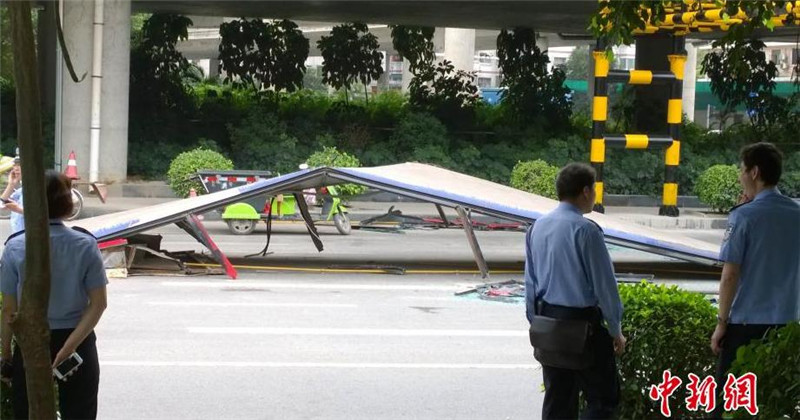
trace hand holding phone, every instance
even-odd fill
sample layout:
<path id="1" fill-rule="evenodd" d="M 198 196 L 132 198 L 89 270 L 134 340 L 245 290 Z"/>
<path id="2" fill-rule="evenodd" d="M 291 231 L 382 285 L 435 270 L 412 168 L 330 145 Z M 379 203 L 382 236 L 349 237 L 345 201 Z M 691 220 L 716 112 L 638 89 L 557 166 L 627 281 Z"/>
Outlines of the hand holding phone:
<path id="1" fill-rule="evenodd" d="M 83 362 L 82 358 L 74 351 L 70 356 L 53 369 L 54 375 L 60 380 L 65 381 L 68 376 L 74 373 Z"/>

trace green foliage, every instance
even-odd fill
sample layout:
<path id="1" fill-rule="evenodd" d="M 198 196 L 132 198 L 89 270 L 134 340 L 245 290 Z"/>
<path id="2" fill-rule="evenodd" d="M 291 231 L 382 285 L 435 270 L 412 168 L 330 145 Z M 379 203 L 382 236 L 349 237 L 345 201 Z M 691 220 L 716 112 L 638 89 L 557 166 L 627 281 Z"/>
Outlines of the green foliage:
<path id="1" fill-rule="evenodd" d="M 215 151 L 205 149 L 199 146 L 199 148 L 179 154 L 171 163 L 167 175 L 169 184 L 178 197 L 188 197 L 191 187 L 195 189 L 198 195 L 202 195 L 205 191 L 201 183 L 197 179 L 191 177 L 199 170 L 229 170 L 233 169 L 233 163 L 221 154 Z"/>
<path id="2" fill-rule="evenodd" d="M 246 20 L 242 19 L 220 24 L 220 33 L 219 58 L 223 69 L 231 76 L 237 77 L 245 83 L 253 84 L 257 81 L 263 87 L 272 87 L 277 90 L 293 91 L 303 87 L 305 64 L 309 51 L 309 41 L 294 22 L 287 20 L 276 21 L 268 23 L 261 19 Z"/>
<path id="3" fill-rule="evenodd" d="M 680 290 L 675 286 L 654 285 L 643 282 L 635 285 L 620 285 L 619 292 L 624 308 L 622 330 L 627 339 L 626 351 L 618 360 L 621 383 L 621 393 L 618 416 L 625 419 L 656 418 L 660 416 L 659 403 L 648 399 L 649 386 L 661 383 L 663 370 L 670 370 L 672 374 L 685 380 L 691 372 L 702 378 L 713 374 L 715 359 L 707 344 L 716 324 L 714 307 L 700 294 Z M 684 404 L 672 404 L 671 409 L 675 418 L 699 417 L 706 414 L 687 411 Z"/>
<path id="4" fill-rule="evenodd" d="M 434 47 L 433 39 L 435 28 L 431 27 L 416 26 L 390 25 L 393 46 L 400 56 L 409 61 L 410 68 L 410 72 L 415 75 L 424 74 L 429 72 L 433 68 L 433 64 L 436 58 Z"/>
<path id="5" fill-rule="evenodd" d="M 783 98 L 777 98 L 772 95 L 775 84 L 774 79 L 778 73 L 775 63 L 768 60 L 763 50 L 765 45 L 761 40 L 752 39 L 727 42 L 721 40 L 715 41 L 713 45 L 716 49 L 711 51 L 702 59 L 702 70 L 710 79 L 712 92 L 717 96 L 728 113 L 741 105 L 746 105 L 748 109 L 755 111 L 753 121 L 758 126 L 762 127 L 784 118 L 789 110 Z"/>
<path id="6" fill-rule="evenodd" d="M 637 29 L 645 29 L 646 25 L 654 25 L 663 21 L 666 15 L 665 6 L 667 2 L 661 1 L 631 0 L 600 0 L 596 10 L 590 21 L 590 29 L 595 37 L 609 49 L 613 46 L 622 44 L 629 45 L 634 42 L 633 32 Z"/>
<path id="7" fill-rule="evenodd" d="M 324 166 L 333 167 L 361 167 L 360 161 L 356 157 L 345 152 L 341 152 L 335 147 L 324 146 L 322 150 L 316 152 L 309 156 L 306 162 L 310 167 L 320 167 Z M 339 193 L 344 196 L 352 196 L 360 194 L 366 191 L 366 187 L 354 184 L 345 184 L 339 187 Z"/>
<path id="8" fill-rule="evenodd" d="M 255 108 L 238 126 L 229 125 L 232 155 L 236 167 L 241 169 L 264 170 L 270 170 L 278 174 L 288 173 L 296 171 L 297 167 L 309 153 L 309 147 L 299 144 L 298 139 L 288 134 L 286 124 L 278 119 L 274 113 L 265 113 L 261 110 Z"/>
<path id="9" fill-rule="evenodd" d="M 0 5 L 0 78 L 8 81 L 13 84 L 14 77 L 13 62 L 13 54 L 11 40 L 11 35 L 10 14 L 7 7 L 4 5 Z"/>
<path id="10" fill-rule="evenodd" d="M 603 0 L 598 3 L 596 13 L 591 17 L 590 28 L 596 38 L 610 49 L 613 46 L 622 44 L 629 45 L 634 42 L 634 30 L 643 29 L 648 25 L 657 25 L 665 20 L 666 12 L 665 7 L 671 2 L 665 1 L 633 0 Z M 789 1 L 761 1 L 725 0 L 724 5 L 727 17 L 734 16 L 741 10 L 749 17 L 743 24 L 732 23 L 730 28 L 723 36 L 723 40 L 742 40 L 752 34 L 755 29 L 766 27 L 771 30 L 773 25 L 770 19 L 774 16 L 776 10 L 784 10 Z M 698 10 L 704 5 L 700 2 L 694 2 L 684 11 L 689 12 Z"/>
<path id="11" fill-rule="evenodd" d="M 450 145 L 446 127 L 434 117 L 424 113 L 412 113 L 407 116 L 399 123 L 390 140 L 391 148 L 390 150 L 395 162 L 414 161 L 438 165 L 445 167 L 452 167 L 453 163 L 449 155 Z"/>
<path id="12" fill-rule="evenodd" d="M 695 192 L 700 200 L 710 206 L 712 210 L 726 213 L 734 206 L 736 205 L 742 193 L 742 188 L 738 180 L 739 172 L 738 168 L 734 165 L 714 165 L 701 174 L 695 186 Z"/>
<path id="13" fill-rule="evenodd" d="M 568 123 L 571 112 L 571 101 L 568 97 L 570 90 L 563 85 L 567 77 L 561 69 L 555 68 L 548 74 L 547 67 L 550 58 L 536 46 L 536 34 L 533 29 L 517 27 L 511 31 L 503 29 L 497 37 L 497 53 L 503 76 L 502 86 L 509 88 L 505 92 L 503 101 L 509 108 L 511 118 L 519 122 L 527 123 L 536 118 L 552 127 L 557 127 Z"/>
<path id="14" fill-rule="evenodd" d="M 535 160 L 533 161 L 519 162 L 512 169 L 510 182 L 512 187 L 528 192 L 552 199 L 557 199 L 555 183 L 559 168 L 551 165 L 542 160 Z"/>
<path id="15" fill-rule="evenodd" d="M 737 356 L 729 371 L 737 376 L 753 372 L 757 378 L 757 385 L 756 396 L 759 418 L 769 419 L 786 418 L 800 418 L 800 350 L 800 324 L 793 322 L 779 329 L 771 331 L 767 335 L 764 341 L 757 340 L 746 346 L 740 348 L 737 352 Z M 735 413 L 735 418 L 752 418 L 743 408 Z"/>
<path id="16" fill-rule="evenodd" d="M 575 48 L 567 59 L 564 65 L 564 71 L 567 79 L 574 80 L 586 80 L 589 74 L 589 65 L 592 52 L 590 46 L 579 46 Z"/>
<path id="17" fill-rule="evenodd" d="M 335 26 L 332 30 L 330 35 L 321 37 L 317 44 L 323 58 L 323 82 L 330 85 L 336 89 L 345 89 L 346 94 L 355 82 L 361 82 L 366 87 L 370 81 L 378 79 L 383 72 L 383 55 L 378 51 L 379 43 L 377 37 L 369 32 L 367 25 L 362 23 L 352 23 Z"/>
<path id="18" fill-rule="evenodd" d="M 780 184 L 780 190 L 784 195 L 795 198 L 800 198 L 800 171 L 792 171 L 782 174 Z"/>
<path id="19" fill-rule="evenodd" d="M 435 70 L 425 71 L 415 76 L 409 86 L 409 104 L 419 111 L 428 111 L 450 126 L 461 126 L 474 120 L 474 111 L 479 101 L 478 89 L 474 84 L 475 74 L 460 70 L 456 71 L 451 61 L 444 60 L 436 66 Z"/>
<path id="20" fill-rule="evenodd" d="M 187 87 L 183 83 L 183 77 L 189 66 L 189 62 L 176 48 L 177 41 L 188 39 L 188 28 L 193 22 L 185 16 L 156 13 L 150 16 L 145 22 L 142 28 L 140 42 L 131 50 L 130 89 L 131 114 L 145 118 L 156 116 L 165 110 L 174 108 L 185 109 L 190 99 Z"/>

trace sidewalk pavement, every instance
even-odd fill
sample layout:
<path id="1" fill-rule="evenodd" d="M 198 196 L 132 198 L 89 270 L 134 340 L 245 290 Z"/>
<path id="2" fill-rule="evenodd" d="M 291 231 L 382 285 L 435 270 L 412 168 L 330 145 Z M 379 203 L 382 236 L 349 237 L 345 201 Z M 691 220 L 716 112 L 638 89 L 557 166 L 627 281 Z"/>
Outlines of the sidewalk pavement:
<path id="1" fill-rule="evenodd" d="M 725 229 L 727 220 L 725 215 L 705 213 L 699 209 L 682 209 L 679 217 L 658 216 L 658 208 L 642 207 L 606 207 L 606 214 L 656 229 L 685 229 L 702 230 Z M 351 220 L 358 221 L 387 213 L 392 206 L 404 215 L 422 217 L 439 218 L 438 213 L 434 204 L 419 202 L 351 202 L 347 206 Z M 101 203 L 97 197 L 86 195 L 81 218 L 85 218 L 156 205 L 162 203 L 177 200 L 173 198 L 151 198 L 109 197 L 106 204 Z M 475 215 L 474 219 L 483 222 L 497 221 L 496 218 L 479 215 Z M 443 208 L 447 217 L 455 219 L 458 215 L 454 209 Z M 219 213 L 213 211 L 206 214 L 206 218 L 210 220 L 219 219 Z"/>

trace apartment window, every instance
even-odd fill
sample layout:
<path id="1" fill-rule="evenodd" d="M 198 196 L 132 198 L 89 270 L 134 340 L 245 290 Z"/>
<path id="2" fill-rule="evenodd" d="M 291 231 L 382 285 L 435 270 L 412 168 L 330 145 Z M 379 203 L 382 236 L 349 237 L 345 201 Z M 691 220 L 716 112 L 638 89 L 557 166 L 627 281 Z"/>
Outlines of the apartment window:
<path id="1" fill-rule="evenodd" d="M 490 87 L 493 80 L 489 77 L 478 77 L 477 80 L 477 84 L 479 88 L 483 88 Z"/>
<path id="2" fill-rule="evenodd" d="M 566 57 L 554 57 L 552 62 L 554 66 L 558 66 L 565 65 L 566 61 Z"/>

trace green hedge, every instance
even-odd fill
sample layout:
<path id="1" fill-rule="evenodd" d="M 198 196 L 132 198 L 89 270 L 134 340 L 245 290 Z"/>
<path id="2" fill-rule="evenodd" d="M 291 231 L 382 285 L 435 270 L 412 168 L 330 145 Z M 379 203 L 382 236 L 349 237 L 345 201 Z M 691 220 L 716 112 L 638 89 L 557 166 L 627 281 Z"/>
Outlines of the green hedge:
<path id="1" fill-rule="evenodd" d="M 729 371 L 737 377 L 750 372 L 756 374 L 757 380 L 757 397 L 758 417 L 766 419 L 788 418 L 793 419 L 800 419 L 800 324 L 792 323 L 782 328 L 770 332 L 764 341 L 756 341 L 738 350 L 736 358 Z M 735 413 L 735 418 L 752 418 L 745 410 L 741 409 Z M 719 388 L 725 384 L 718 384 Z"/>
<path id="2" fill-rule="evenodd" d="M 233 169 L 233 165 L 231 161 L 218 152 L 200 147 L 196 149 L 179 154 L 172 162 L 167 175 L 170 186 L 179 197 L 189 197 L 190 189 L 194 188 L 199 196 L 206 192 L 205 191 L 200 181 L 191 177 L 199 170 L 207 169 L 210 170 L 229 170 Z"/>
<path id="3" fill-rule="evenodd" d="M 324 166 L 335 167 L 361 167 L 360 161 L 356 157 L 344 152 L 340 152 L 335 146 L 324 146 L 322 150 L 314 153 L 307 158 L 306 162 L 311 168 Z M 367 190 L 365 186 L 354 184 L 344 184 L 339 189 L 341 195 L 346 196 L 352 196 L 360 194 Z"/>
<path id="4" fill-rule="evenodd" d="M 715 211 L 726 213 L 737 204 L 742 193 L 742 188 L 738 180 L 739 174 L 739 169 L 734 165 L 716 165 L 709 168 L 700 175 L 695 186 L 695 192 L 699 200 L 708 205 Z"/>
<path id="5" fill-rule="evenodd" d="M 513 169 L 511 175 L 510 182 L 512 187 L 538 195 L 553 199 L 557 199 L 557 194 L 555 185 L 559 168 L 553 166 L 542 160 L 533 160 L 535 161 L 519 162 Z"/>
<path id="6" fill-rule="evenodd" d="M 716 359 L 710 349 L 709 341 L 716 324 L 716 310 L 709 301 L 699 294 L 680 290 L 676 287 L 659 286 L 643 282 L 635 285 L 620 285 L 619 291 L 624 307 L 622 330 L 628 341 L 626 351 L 618 360 L 621 379 L 621 396 L 619 408 L 619 418 L 627 419 L 660 418 L 659 404 L 648 397 L 649 386 L 661 383 L 663 370 L 670 370 L 672 375 L 680 377 L 684 382 L 688 381 L 688 374 L 693 373 L 702 378 L 713 374 Z M 683 386 L 673 395 L 671 407 L 673 418 L 702 417 L 702 413 L 688 412 L 682 399 Z"/>

